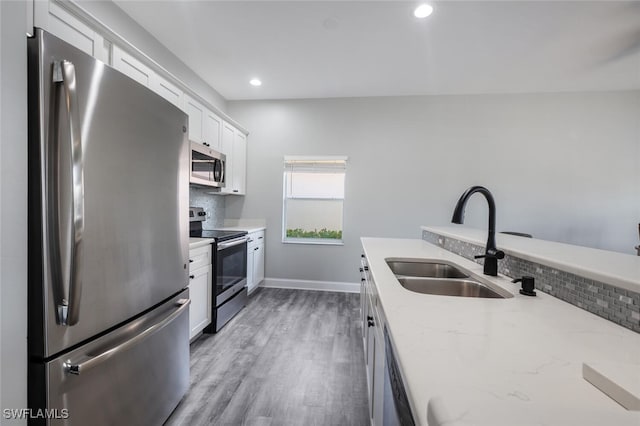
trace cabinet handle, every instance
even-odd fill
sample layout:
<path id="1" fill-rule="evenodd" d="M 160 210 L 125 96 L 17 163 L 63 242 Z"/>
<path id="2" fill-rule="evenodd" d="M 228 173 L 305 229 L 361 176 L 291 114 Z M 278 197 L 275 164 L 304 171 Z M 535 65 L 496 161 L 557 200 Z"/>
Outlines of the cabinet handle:
<path id="1" fill-rule="evenodd" d="M 194 279 L 195 277 L 195 275 L 189 275 L 190 280 L 191 279 Z"/>
<path id="2" fill-rule="evenodd" d="M 373 327 L 375 325 L 373 321 L 372 320 L 368 320 L 368 327 Z"/>
<path id="3" fill-rule="evenodd" d="M 368 266 L 364 266 L 364 271 L 368 271 L 369 269 L 369 267 Z"/>
<path id="4" fill-rule="evenodd" d="M 232 191 L 235 193 L 239 192 L 239 190 L 235 189 Z"/>
<path id="5" fill-rule="evenodd" d="M 256 251 L 260 249 L 257 247 L 253 249 L 255 250 L 253 251 Z"/>
<path id="6" fill-rule="evenodd" d="M 189 259 L 189 263 L 193 263 L 195 261 L 193 259 Z"/>
<path id="7" fill-rule="evenodd" d="M 369 321 L 373 321 L 373 317 L 371 316 L 367 316 L 367 320 Z"/>
<path id="8" fill-rule="evenodd" d="M 261 236 L 259 237 L 257 238 L 259 239 L 263 239 L 263 237 Z"/>

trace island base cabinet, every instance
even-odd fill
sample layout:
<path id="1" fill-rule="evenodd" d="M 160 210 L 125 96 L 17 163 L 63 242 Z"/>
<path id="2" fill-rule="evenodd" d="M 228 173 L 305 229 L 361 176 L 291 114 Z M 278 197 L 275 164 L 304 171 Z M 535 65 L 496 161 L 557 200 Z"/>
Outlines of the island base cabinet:
<path id="1" fill-rule="evenodd" d="M 367 378 L 367 390 L 369 405 L 369 415 L 371 419 L 371 424 L 375 426 L 388 426 L 384 419 L 385 389 L 389 387 L 386 383 L 386 370 L 385 357 L 384 318 L 382 312 L 373 305 L 369 290 L 372 283 L 365 263 L 362 264 L 361 293 L 362 326 Z"/>

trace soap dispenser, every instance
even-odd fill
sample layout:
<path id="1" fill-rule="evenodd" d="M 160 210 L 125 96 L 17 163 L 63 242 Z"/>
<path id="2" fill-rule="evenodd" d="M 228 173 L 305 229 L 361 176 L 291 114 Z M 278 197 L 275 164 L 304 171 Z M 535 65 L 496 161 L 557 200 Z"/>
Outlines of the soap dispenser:
<path id="1" fill-rule="evenodd" d="M 534 277 L 530 276 L 523 276 L 522 278 L 518 278 L 511 281 L 514 283 L 521 282 L 522 286 L 519 292 L 524 295 L 529 296 L 536 296 L 536 292 L 534 290 L 535 286 L 535 282 Z"/>

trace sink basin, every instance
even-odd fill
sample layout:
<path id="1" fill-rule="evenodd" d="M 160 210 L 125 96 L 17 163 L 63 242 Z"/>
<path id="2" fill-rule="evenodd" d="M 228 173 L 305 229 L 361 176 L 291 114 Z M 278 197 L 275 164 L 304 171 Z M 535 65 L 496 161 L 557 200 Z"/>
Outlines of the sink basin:
<path id="1" fill-rule="evenodd" d="M 505 297 L 480 283 L 472 279 L 453 279 L 431 278 L 407 277 L 396 277 L 403 287 L 411 291 L 426 294 L 452 296 L 483 298 L 497 298 L 504 299 Z"/>
<path id="2" fill-rule="evenodd" d="M 468 274 L 450 264 L 440 262 L 430 261 L 422 259 L 387 259 L 386 261 L 393 273 L 397 276 L 422 277 L 441 278 L 469 278 Z"/>

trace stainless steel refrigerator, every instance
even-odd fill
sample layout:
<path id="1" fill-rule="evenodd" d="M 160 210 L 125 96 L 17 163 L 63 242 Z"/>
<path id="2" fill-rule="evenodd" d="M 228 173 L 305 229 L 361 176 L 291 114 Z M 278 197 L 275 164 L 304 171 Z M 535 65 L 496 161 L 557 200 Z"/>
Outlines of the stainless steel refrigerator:
<path id="1" fill-rule="evenodd" d="M 28 349 L 29 355 L 28 396 L 33 424 L 98 425 L 162 425 L 183 396 L 189 385 L 188 297 L 188 196 L 189 160 L 187 116 L 175 106 L 119 72 L 38 28 L 28 44 L 29 102 L 29 194 Z"/>

